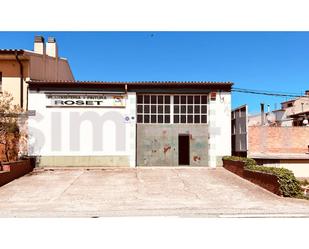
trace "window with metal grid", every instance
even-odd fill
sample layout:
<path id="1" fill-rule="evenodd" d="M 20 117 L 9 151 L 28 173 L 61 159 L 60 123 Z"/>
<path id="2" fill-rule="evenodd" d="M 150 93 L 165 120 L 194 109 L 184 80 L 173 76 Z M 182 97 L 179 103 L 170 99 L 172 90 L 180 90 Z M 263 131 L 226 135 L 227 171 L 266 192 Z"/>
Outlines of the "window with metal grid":
<path id="1" fill-rule="evenodd" d="M 138 95 L 137 98 L 137 123 L 169 123 L 171 122 L 170 118 L 171 104 L 171 96 L 167 95 Z"/>
<path id="2" fill-rule="evenodd" d="M 175 95 L 174 98 L 173 109 L 174 107 L 174 123 L 207 123 L 207 95 Z"/>

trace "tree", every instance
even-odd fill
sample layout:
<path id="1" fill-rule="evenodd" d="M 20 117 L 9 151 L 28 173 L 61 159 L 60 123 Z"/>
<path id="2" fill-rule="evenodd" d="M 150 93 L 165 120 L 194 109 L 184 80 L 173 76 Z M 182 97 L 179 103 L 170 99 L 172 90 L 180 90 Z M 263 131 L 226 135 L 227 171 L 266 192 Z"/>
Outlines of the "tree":
<path id="1" fill-rule="evenodd" d="M 19 148 L 18 149 L 20 138 L 21 140 L 22 135 L 19 128 L 19 118 L 24 111 L 17 105 L 12 105 L 13 99 L 11 94 L 4 92 L 0 97 L 0 145 L 2 145 L 3 150 L 6 161 L 10 161 L 17 160 Z"/>

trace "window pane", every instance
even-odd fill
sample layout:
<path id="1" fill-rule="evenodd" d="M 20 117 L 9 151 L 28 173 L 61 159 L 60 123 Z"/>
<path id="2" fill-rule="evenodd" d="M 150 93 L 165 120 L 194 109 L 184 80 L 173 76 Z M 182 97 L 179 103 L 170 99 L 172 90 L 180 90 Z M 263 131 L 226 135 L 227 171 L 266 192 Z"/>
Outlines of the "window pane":
<path id="1" fill-rule="evenodd" d="M 170 106 L 169 105 L 165 105 L 165 113 L 170 113 Z"/>
<path id="2" fill-rule="evenodd" d="M 159 104 L 163 104 L 163 96 L 158 96 L 158 102 Z"/>
<path id="3" fill-rule="evenodd" d="M 170 123 L 170 115 L 165 115 L 165 123 Z"/>
<path id="4" fill-rule="evenodd" d="M 207 96 L 202 96 L 201 99 L 201 103 L 203 104 L 207 104 Z"/>
<path id="5" fill-rule="evenodd" d="M 188 96 L 188 104 L 193 104 L 193 96 Z"/>
<path id="6" fill-rule="evenodd" d="M 156 115 L 151 115 L 151 123 L 156 123 Z"/>
<path id="7" fill-rule="evenodd" d="M 201 118 L 201 123 L 207 123 L 207 115 L 202 115 Z"/>
<path id="8" fill-rule="evenodd" d="M 179 104 L 179 96 L 174 96 L 174 104 Z"/>
<path id="9" fill-rule="evenodd" d="M 187 109 L 188 109 L 187 112 L 189 113 L 193 113 L 193 106 L 191 105 L 192 106 L 188 106 Z"/>
<path id="10" fill-rule="evenodd" d="M 157 102 L 157 96 L 153 95 L 151 97 L 151 102 L 152 104 L 156 104 Z"/>
<path id="11" fill-rule="evenodd" d="M 156 105 L 152 105 L 151 108 L 151 113 L 156 113 L 156 108 L 157 110 L 156 106 L 157 107 Z"/>
<path id="12" fill-rule="evenodd" d="M 188 123 L 193 123 L 193 115 L 188 115 L 187 120 Z"/>
<path id="13" fill-rule="evenodd" d="M 138 104 L 142 104 L 143 102 L 143 96 L 142 95 L 138 95 L 137 98 L 137 102 Z"/>
<path id="14" fill-rule="evenodd" d="M 144 113 L 149 113 L 150 110 L 148 109 L 150 109 L 149 106 L 150 105 L 144 105 Z"/>
<path id="15" fill-rule="evenodd" d="M 143 106 L 142 105 L 138 105 L 137 108 L 137 112 L 139 113 L 143 113 Z"/>
<path id="16" fill-rule="evenodd" d="M 164 106 L 160 105 L 158 107 L 158 113 L 163 113 L 163 107 Z"/>
<path id="17" fill-rule="evenodd" d="M 181 113 L 184 114 L 186 113 L 186 106 L 183 106 L 182 104 L 181 109 Z"/>
<path id="18" fill-rule="evenodd" d="M 196 104 L 200 104 L 200 96 L 194 96 L 194 103 Z"/>
<path id="19" fill-rule="evenodd" d="M 179 123 L 179 115 L 174 115 L 174 123 Z"/>
<path id="20" fill-rule="evenodd" d="M 200 106 L 194 106 L 194 112 L 195 114 L 200 113 Z"/>
<path id="21" fill-rule="evenodd" d="M 186 104 L 186 96 L 181 96 L 181 104 Z"/>
<path id="22" fill-rule="evenodd" d="M 137 115 L 137 123 L 142 123 L 143 121 L 143 116 L 141 115 Z"/>
<path id="23" fill-rule="evenodd" d="M 149 123 L 150 120 L 148 119 L 150 119 L 149 116 L 150 115 L 144 115 L 144 123 Z"/>
<path id="24" fill-rule="evenodd" d="M 179 113 L 179 106 L 178 105 L 174 105 L 174 113 Z"/>
<path id="25" fill-rule="evenodd" d="M 181 123 L 186 123 L 186 115 L 181 115 Z"/>
<path id="26" fill-rule="evenodd" d="M 207 106 L 205 105 L 204 104 L 201 108 L 201 112 L 205 114 L 207 114 Z"/>
<path id="27" fill-rule="evenodd" d="M 149 104 L 150 102 L 150 96 L 148 95 L 144 95 L 144 102 L 145 104 Z"/>
<path id="28" fill-rule="evenodd" d="M 165 104 L 170 104 L 170 96 L 165 96 Z"/>
<path id="29" fill-rule="evenodd" d="M 158 123 L 163 123 L 163 115 L 158 115 Z"/>
<path id="30" fill-rule="evenodd" d="M 195 115 L 194 118 L 194 123 L 200 123 L 200 115 Z"/>

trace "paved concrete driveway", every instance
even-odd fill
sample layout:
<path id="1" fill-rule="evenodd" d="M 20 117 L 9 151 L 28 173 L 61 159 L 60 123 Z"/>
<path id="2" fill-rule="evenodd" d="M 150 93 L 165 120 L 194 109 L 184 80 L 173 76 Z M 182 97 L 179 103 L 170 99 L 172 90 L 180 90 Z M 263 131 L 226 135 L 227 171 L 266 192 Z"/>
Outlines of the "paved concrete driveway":
<path id="1" fill-rule="evenodd" d="M 200 168 L 143 168 L 127 169 L 106 169 L 86 170 L 82 169 L 68 170 L 40 170 L 18 179 L 0 188 L 0 217 L 90 217 L 113 216 L 152 215 L 201 216 L 227 216 L 232 215 L 243 216 L 258 216 L 267 214 L 285 216 L 309 216 L 309 201 L 285 198 L 279 197 L 221 168 L 214 169 Z"/>

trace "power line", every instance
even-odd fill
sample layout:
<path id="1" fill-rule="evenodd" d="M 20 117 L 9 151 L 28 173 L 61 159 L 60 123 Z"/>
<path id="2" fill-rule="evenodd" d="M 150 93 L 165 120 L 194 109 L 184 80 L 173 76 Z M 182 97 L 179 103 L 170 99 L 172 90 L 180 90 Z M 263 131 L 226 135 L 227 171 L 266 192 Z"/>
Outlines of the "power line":
<path id="1" fill-rule="evenodd" d="M 245 89 L 241 88 L 232 88 L 233 93 L 234 92 L 237 92 L 253 94 L 264 95 L 280 97 L 292 97 L 296 98 L 301 97 L 309 97 L 309 96 L 305 96 L 294 93 L 281 92 L 277 92 L 262 90 Z"/>

